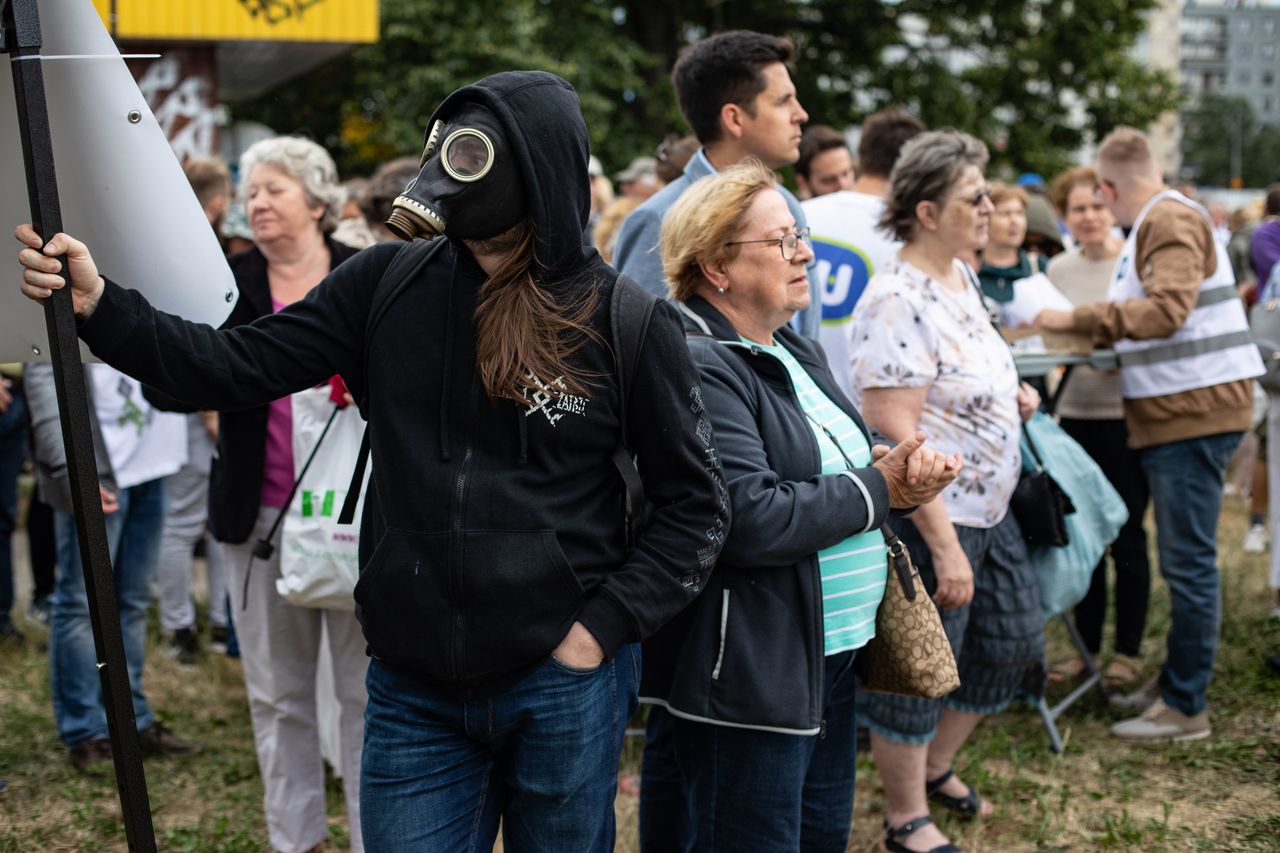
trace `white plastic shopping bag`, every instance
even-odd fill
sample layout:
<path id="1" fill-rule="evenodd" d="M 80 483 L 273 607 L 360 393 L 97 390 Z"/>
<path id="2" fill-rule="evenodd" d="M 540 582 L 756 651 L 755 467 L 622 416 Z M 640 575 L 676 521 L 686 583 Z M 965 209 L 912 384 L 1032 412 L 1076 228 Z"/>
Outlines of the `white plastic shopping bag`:
<path id="1" fill-rule="evenodd" d="M 354 405 L 334 413 L 328 384 L 291 395 L 295 476 L 315 448 L 331 415 L 334 419 L 299 485 L 283 522 L 280 546 L 281 577 L 277 582 L 278 593 L 295 606 L 354 610 L 353 590 L 358 576 L 358 525 L 338 525 L 337 518 L 347 494 L 362 438 L 365 423 Z M 355 518 L 361 516 L 365 490 L 363 482 Z"/>

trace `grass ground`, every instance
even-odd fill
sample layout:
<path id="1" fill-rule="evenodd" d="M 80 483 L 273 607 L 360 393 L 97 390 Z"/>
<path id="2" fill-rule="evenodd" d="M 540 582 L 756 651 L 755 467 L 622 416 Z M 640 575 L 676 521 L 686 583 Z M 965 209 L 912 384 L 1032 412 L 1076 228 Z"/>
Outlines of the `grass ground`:
<path id="1" fill-rule="evenodd" d="M 1223 638 L 1210 697 L 1214 734 L 1211 740 L 1181 745 L 1129 745 L 1111 738 L 1106 728 L 1120 716 L 1094 695 L 1086 697 L 1059 720 L 1067 743 L 1063 755 L 1052 754 L 1038 718 L 1030 707 L 1017 707 L 984 722 L 961 757 L 959 772 L 997 806 L 993 818 L 967 826 L 936 815 L 947 832 L 968 851 L 1086 851 L 1101 850 L 1186 851 L 1280 851 L 1280 680 L 1265 669 L 1265 655 L 1280 651 L 1280 621 L 1268 618 L 1267 556 L 1245 554 L 1238 548 L 1246 519 L 1239 503 L 1229 503 L 1220 528 L 1224 605 Z M 150 700 L 173 730 L 205 744 L 200 755 L 147 760 L 146 770 L 159 848 L 180 851 L 255 851 L 268 849 L 260 805 L 262 794 L 238 662 L 214 655 L 193 670 L 181 670 L 154 646 L 145 675 Z M 47 659 L 40 630 L 26 623 L 32 641 L 24 648 L 0 647 L 0 775 L 8 779 L 9 791 L 0 797 L 0 852 L 38 850 L 117 850 L 125 847 L 113 782 L 81 778 L 70 767 L 50 721 Z M 875 848 L 884 797 L 870 760 L 862 759 L 850 852 Z M 1168 623 L 1168 589 L 1156 581 L 1145 650 L 1150 668 L 1158 663 Z M 618 796 L 619 850 L 636 850 L 636 799 Z M 349 847 L 338 783 L 329 785 L 330 849 Z M 1055 623 L 1049 629 L 1051 663 L 1068 657 L 1066 633 Z M 623 768 L 635 771 L 639 749 L 629 742 Z"/>

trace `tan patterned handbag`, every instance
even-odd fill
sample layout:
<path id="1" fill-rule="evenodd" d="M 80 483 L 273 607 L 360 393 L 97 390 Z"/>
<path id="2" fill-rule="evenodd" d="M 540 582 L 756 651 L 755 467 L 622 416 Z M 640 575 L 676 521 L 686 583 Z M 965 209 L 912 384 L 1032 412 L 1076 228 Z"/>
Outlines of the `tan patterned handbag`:
<path id="1" fill-rule="evenodd" d="M 930 598 L 905 546 L 887 525 L 882 530 L 888 549 L 890 579 L 876 617 L 876 636 L 856 653 L 855 666 L 863 690 L 932 699 L 946 695 L 960 685 L 956 662 L 937 609 Z"/>

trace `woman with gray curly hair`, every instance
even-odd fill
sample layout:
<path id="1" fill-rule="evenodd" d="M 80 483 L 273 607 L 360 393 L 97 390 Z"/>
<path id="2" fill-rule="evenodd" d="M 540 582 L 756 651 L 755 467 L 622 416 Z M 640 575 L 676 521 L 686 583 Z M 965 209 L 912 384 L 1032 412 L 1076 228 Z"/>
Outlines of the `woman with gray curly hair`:
<path id="1" fill-rule="evenodd" d="M 267 827 L 271 846 L 282 853 L 301 853 L 321 846 L 328 834 L 316 696 L 321 637 L 326 635 L 339 711 L 339 746 L 352 849 L 360 850 L 359 783 L 367 660 L 361 631 L 352 611 L 291 606 L 275 589 L 280 575 L 279 548 L 270 559 L 250 561 L 254 541 L 264 538 L 287 502 L 295 476 L 291 401 L 286 397 L 259 408 L 221 413 L 218 446 L 210 477 L 210 529 L 223 551 L 262 778 Z M 299 137 L 278 137 L 257 142 L 240 157 L 241 189 L 255 245 L 229 259 L 241 296 L 224 327 L 244 325 L 299 300 L 356 250 L 331 239 L 345 199 L 333 160 L 320 145 Z"/>
<path id="2" fill-rule="evenodd" d="M 855 400 L 870 427 L 898 442 L 922 430 L 938 453 L 961 453 L 966 463 L 958 478 L 935 499 L 919 507 L 910 518 L 890 518 L 890 524 L 906 544 L 940 613 L 959 665 L 961 687 L 940 700 L 868 693 L 861 712 L 871 731 L 872 750 L 887 796 L 885 847 L 891 851 L 949 853 L 957 850 L 931 821 L 927 799 L 966 819 L 988 814 L 992 808 L 953 773 L 954 756 L 984 715 L 998 711 L 1020 695 L 1039 695 L 1043 681 L 1043 625 L 1036 579 L 1009 503 L 1020 472 L 1020 425 L 1038 408 L 1039 394 L 1018 379 L 1010 350 L 992 324 L 972 271 L 956 255 L 982 250 L 987 241 L 992 205 L 983 172 L 988 153 L 980 141 L 952 129 L 921 134 L 906 144 L 890 176 L 890 193 L 881 226 L 904 244 L 896 260 L 871 279 L 852 316 L 852 372 Z"/>

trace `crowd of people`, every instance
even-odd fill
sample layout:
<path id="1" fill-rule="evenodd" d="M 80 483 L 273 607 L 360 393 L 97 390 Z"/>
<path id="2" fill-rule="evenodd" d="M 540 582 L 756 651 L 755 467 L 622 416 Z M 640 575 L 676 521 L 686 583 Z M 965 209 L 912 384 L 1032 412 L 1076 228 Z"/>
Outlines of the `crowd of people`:
<path id="1" fill-rule="evenodd" d="M 672 136 L 610 178 L 593 155 L 572 86 L 545 72 L 502 72 L 454 92 L 428 121 L 423 155 L 391 161 L 370 178 L 341 184 L 331 156 L 296 136 L 259 141 L 241 157 L 235 196 L 227 168 L 211 160 L 186 164 L 194 192 L 228 247 L 240 298 L 218 331 L 157 311 L 73 237 L 18 228 L 24 293 L 41 301 L 69 280 L 81 337 L 103 363 L 87 366 L 91 417 L 139 737 L 147 753 L 177 754 L 200 748 L 157 720 L 142 685 L 147 613 L 157 586 L 165 647 L 184 664 L 226 649 L 242 658 L 271 847 L 287 853 L 324 849 L 323 718 L 333 718 L 353 849 L 488 850 L 500 829 L 509 850 L 612 850 L 619 747 L 640 702 L 647 705 L 639 807 L 642 850 L 845 850 L 850 836 L 860 726 L 886 792 L 883 845 L 891 851 L 956 851 L 929 810 L 980 819 L 994 807 L 955 772 L 956 757 L 983 718 L 1103 662 L 1046 662 L 1038 572 L 1010 504 L 1022 473 L 1021 426 L 1048 405 L 1119 491 L 1130 517 L 1101 563 L 1073 616 L 1089 655 L 1100 658 L 1109 587 L 1115 591 L 1115 649 L 1102 668 L 1116 705 L 1135 714 L 1111 729 L 1127 741 L 1196 740 L 1211 735 L 1207 697 L 1220 623 L 1216 532 L 1227 465 L 1242 436 L 1257 429 L 1254 380 L 1263 367 L 1247 331 L 1245 302 L 1280 298 L 1280 188 L 1267 195 L 1263 221 L 1223 238 L 1205 207 L 1165 184 L 1144 134 L 1121 126 L 1100 141 L 1096 164 L 1002 184 L 988 180 L 988 149 L 969 133 L 927 127 L 898 107 L 867 117 L 855 148 L 832 126 L 809 124 L 791 75 L 804 72 L 787 38 L 734 30 L 689 45 L 671 76 L 691 136 Z M 27 523 L 37 581 L 31 613 L 48 621 L 54 724 L 76 770 L 100 775 L 111 758 L 50 367 L 5 365 L 0 392 L 0 637 L 15 637 L 9 545 L 27 435 L 38 481 Z M 280 548 L 262 550 L 293 498 L 298 467 L 290 395 L 332 381 L 337 404 L 359 404 L 372 465 L 359 530 L 361 573 L 349 608 L 296 606 L 279 594 Z M 935 700 L 862 690 L 854 667 L 886 594 L 886 538 L 905 542 L 956 658 L 961 686 Z M 1021 381 L 1006 331 L 1066 336 L 1119 353 L 1118 370 L 1076 369 L 1062 387 Z M 1172 605 L 1165 661 L 1149 681 L 1141 647 L 1149 595 L 1147 504 Z M 1074 308 L 1038 309 L 1021 331 L 1001 327 L 1024 292 L 1048 287 Z M 208 554 L 208 648 L 192 602 L 192 552 Z M 644 312 L 638 348 L 618 345 L 626 311 Z M 1280 555 L 1273 555 L 1272 579 L 1280 615 Z M 798 197 L 776 178 L 793 166 Z M 639 481 L 644 506 L 622 509 Z"/>

